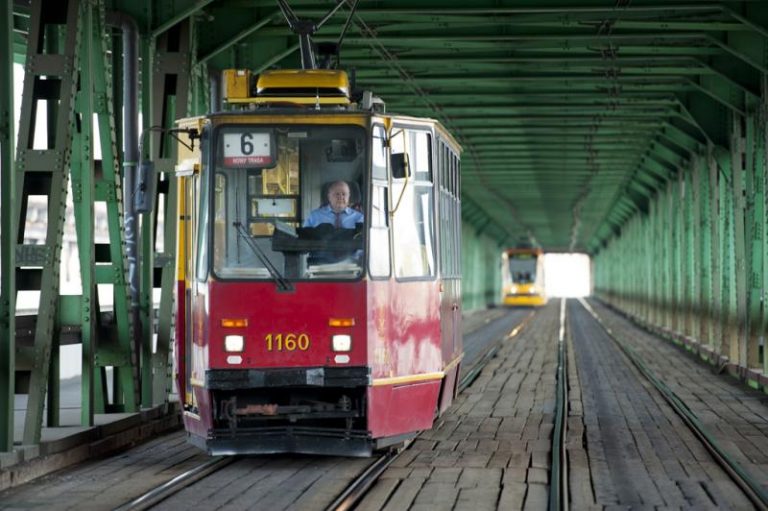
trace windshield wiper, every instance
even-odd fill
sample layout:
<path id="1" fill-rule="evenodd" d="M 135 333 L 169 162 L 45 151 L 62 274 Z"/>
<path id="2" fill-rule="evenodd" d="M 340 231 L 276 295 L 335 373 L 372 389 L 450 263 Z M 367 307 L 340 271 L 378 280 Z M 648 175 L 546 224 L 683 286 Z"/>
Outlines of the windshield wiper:
<path id="1" fill-rule="evenodd" d="M 250 234 L 242 223 L 236 220 L 233 225 L 237 230 L 238 235 L 242 238 L 255 254 L 261 263 L 265 266 L 278 287 L 279 291 L 293 291 L 294 289 L 292 285 L 280 272 L 272 263 L 264 252 L 253 239 Z"/>

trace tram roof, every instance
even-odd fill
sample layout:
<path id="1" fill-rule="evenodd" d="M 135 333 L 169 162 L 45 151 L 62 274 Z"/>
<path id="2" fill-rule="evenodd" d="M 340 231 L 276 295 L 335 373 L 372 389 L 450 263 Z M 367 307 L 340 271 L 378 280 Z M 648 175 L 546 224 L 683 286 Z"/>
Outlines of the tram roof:
<path id="1" fill-rule="evenodd" d="M 437 119 L 426 117 L 418 117 L 403 115 L 393 112 L 377 112 L 357 108 L 353 105 L 346 107 L 340 107 L 308 108 L 303 105 L 290 106 L 265 104 L 256 109 L 224 110 L 205 116 L 216 120 L 253 117 L 268 117 L 273 120 L 281 118 L 309 118 L 313 117 L 324 118 L 334 117 L 381 118 L 388 118 L 406 124 L 418 124 L 433 125 L 444 137 L 448 138 L 455 147 L 457 151 L 461 152 L 461 146 L 447 129 Z"/>

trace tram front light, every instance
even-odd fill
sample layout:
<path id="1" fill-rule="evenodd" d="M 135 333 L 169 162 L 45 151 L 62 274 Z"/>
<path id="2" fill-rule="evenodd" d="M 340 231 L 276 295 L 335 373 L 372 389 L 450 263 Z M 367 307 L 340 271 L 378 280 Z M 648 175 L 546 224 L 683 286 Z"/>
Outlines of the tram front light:
<path id="1" fill-rule="evenodd" d="M 344 334 L 337 334 L 332 336 L 332 347 L 333 351 L 340 352 L 347 352 L 351 351 L 351 346 L 352 340 L 350 335 Z"/>
<path id="2" fill-rule="evenodd" d="M 241 335 L 226 335 L 224 340 L 225 342 L 225 352 L 242 352 L 244 349 L 244 337 Z"/>

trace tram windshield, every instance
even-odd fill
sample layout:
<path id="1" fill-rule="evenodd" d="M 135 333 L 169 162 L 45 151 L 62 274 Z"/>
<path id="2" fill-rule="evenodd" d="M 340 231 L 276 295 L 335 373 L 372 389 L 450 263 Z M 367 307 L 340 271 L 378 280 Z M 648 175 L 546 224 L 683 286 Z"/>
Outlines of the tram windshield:
<path id="1" fill-rule="evenodd" d="M 509 270 L 513 282 L 517 284 L 530 284 L 535 282 L 536 276 L 536 270 L 537 260 L 535 255 L 531 254 L 515 254 L 509 256 Z"/>
<path id="2" fill-rule="evenodd" d="M 254 124 L 222 127 L 217 132 L 213 146 L 216 150 L 213 175 L 212 247 L 214 275 L 226 279 L 268 279 L 278 281 L 302 279 L 351 279 L 361 276 L 364 266 L 363 228 L 365 201 L 361 190 L 365 190 L 366 146 L 364 128 L 348 126 L 268 126 Z"/>

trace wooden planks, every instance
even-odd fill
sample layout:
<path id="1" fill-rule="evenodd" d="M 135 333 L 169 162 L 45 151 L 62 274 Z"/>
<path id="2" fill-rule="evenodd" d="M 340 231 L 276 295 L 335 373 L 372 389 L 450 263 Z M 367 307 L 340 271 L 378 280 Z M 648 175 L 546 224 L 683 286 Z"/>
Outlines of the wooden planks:
<path id="1" fill-rule="evenodd" d="M 547 506 L 555 387 L 554 375 L 558 322 L 558 306 L 554 303 L 540 311 L 519 336 L 506 340 L 501 350 L 432 430 L 425 432 L 387 471 L 358 507 L 364 510 L 398 509 L 421 510 L 449 509 L 474 511 L 504 509 L 543 509 Z"/>
<path id="2" fill-rule="evenodd" d="M 571 306 L 569 311 L 582 395 L 584 435 L 586 439 L 586 459 L 581 455 L 577 456 L 581 473 L 587 463 L 597 506 L 606 506 L 715 508 L 720 506 L 734 509 L 751 508 L 751 504 L 722 469 L 714 464 L 708 452 L 667 403 L 661 395 L 626 359 L 613 342 L 581 306 Z M 684 368 L 687 357 L 673 349 L 661 352 L 654 347 L 657 340 L 642 337 L 634 327 L 616 317 L 608 318 L 603 308 L 597 310 L 616 336 L 630 344 L 635 353 L 640 354 L 647 365 L 695 410 L 707 410 L 706 400 L 696 394 L 696 380 L 707 386 L 712 377 L 711 373 L 695 375 Z M 733 427 L 723 441 L 736 443 L 739 428 Z M 712 409 L 701 416 L 711 420 L 718 414 Z M 746 428 L 753 433 L 758 428 Z"/>

